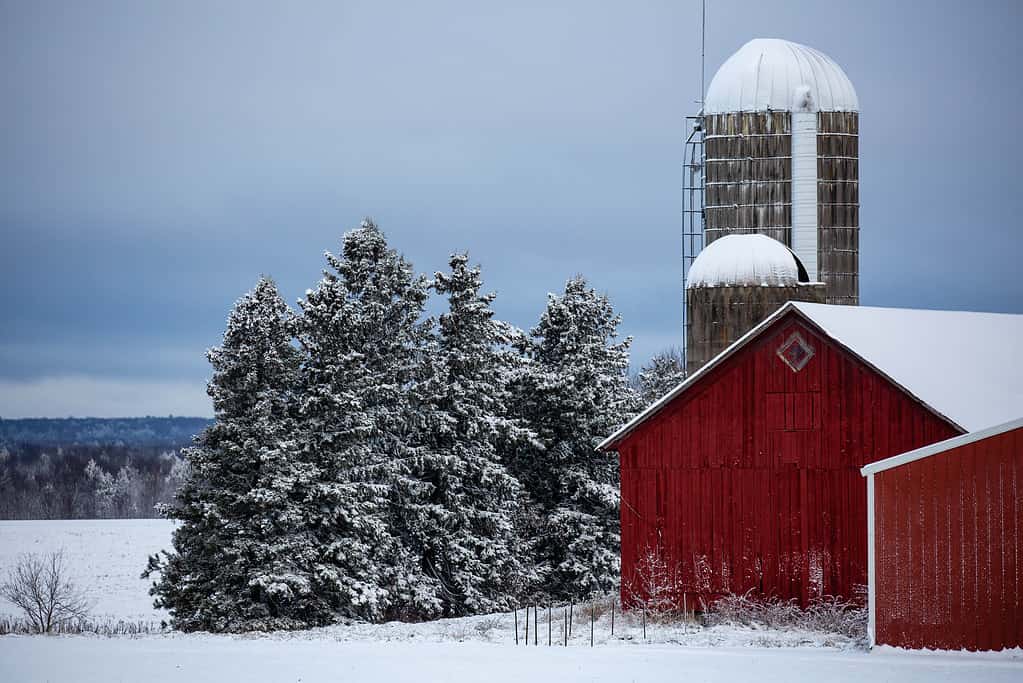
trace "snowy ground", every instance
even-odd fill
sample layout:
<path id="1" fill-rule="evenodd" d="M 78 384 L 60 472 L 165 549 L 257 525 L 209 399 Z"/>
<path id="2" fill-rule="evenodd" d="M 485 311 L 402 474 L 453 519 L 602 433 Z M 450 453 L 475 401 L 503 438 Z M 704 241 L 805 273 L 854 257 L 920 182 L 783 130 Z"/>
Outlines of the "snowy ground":
<path id="1" fill-rule="evenodd" d="M 865 651 L 861 640 L 819 633 L 746 628 L 648 625 L 645 639 L 641 620 L 616 614 L 615 633 L 611 635 L 610 614 L 599 615 L 594 624 L 594 648 L 590 647 L 590 615 L 583 609 L 575 612 L 568 646 L 564 645 L 564 612 L 541 612 L 536 627 L 530 623 L 530 646 L 524 645 L 524 614 L 518 611 L 520 645 L 515 645 L 515 615 L 505 614 L 413 624 L 347 624 L 303 632 L 250 636 L 227 636 L 170 634 L 108 638 L 92 636 L 42 637 L 0 636 L 0 681 L 226 681 L 524 681 L 654 681 L 658 680 L 727 681 L 858 681 L 869 677 L 878 681 L 1023 681 L 1023 652 L 977 655 Z M 168 545 L 172 524 L 161 520 L 129 521 L 0 522 L 0 573 L 21 553 L 64 549 L 78 582 L 91 588 L 97 617 L 158 621 L 166 616 L 152 609 L 146 582 L 138 578 L 148 555 Z M 0 602 L 0 614 L 14 614 L 13 606 Z"/>
<path id="2" fill-rule="evenodd" d="M 437 681 L 467 682 L 584 681 L 621 683 L 631 681 L 755 681 L 765 683 L 808 680 L 818 683 L 902 681 L 917 682 L 963 681 L 996 683 L 1023 680 L 1023 663 L 1003 658 L 875 653 L 814 648 L 767 649 L 763 648 L 684 648 L 656 645 L 622 648 L 531 648 L 479 643 L 339 643 L 328 640 L 237 638 L 207 636 L 126 638 L 56 637 L 0 637 L 0 679 L 7 681 L 74 681 L 90 683 L 187 681 L 191 682 L 260 681 L 367 681 L 387 683 Z"/>

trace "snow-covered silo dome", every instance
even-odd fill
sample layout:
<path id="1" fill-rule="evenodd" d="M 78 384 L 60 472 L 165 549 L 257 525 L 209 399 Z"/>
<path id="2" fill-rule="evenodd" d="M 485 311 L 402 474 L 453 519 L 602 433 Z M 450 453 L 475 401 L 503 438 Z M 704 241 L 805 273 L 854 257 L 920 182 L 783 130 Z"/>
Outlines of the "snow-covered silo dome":
<path id="1" fill-rule="evenodd" d="M 825 284 L 811 281 L 806 270 L 795 253 L 779 241 L 762 234 L 728 234 L 712 242 L 699 253 L 688 272 L 686 287 L 686 317 L 688 321 L 686 361 L 688 372 L 692 373 L 788 301 L 824 302 Z"/>
<path id="2" fill-rule="evenodd" d="M 707 91 L 704 106 L 704 114 L 764 111 L 810 111 L 859 112 L 859 102 L 853 85 L 841 67 L 828 56 L 811 47 L 780 39 L 755 39 L 746 43 L 719 68 Z"/>
<path id="3" fill-rule="evenodd" d="M 776 240 L 761 234 L 731 234 L 716 240 L 701 251 L 689 269 L 686 288 L 732 286 L 794 286 L 809 280 L 806 271 L 794 253 L 787 247 Z"/>

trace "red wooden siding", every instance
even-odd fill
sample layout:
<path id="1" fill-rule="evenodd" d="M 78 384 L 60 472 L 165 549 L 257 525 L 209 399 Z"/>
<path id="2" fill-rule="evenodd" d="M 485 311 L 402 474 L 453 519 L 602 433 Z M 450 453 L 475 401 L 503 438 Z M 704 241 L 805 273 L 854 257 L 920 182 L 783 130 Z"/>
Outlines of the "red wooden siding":
<path id="1" fill-rule="evenodd" d="M 875 575 L 876 587 L 875 642 L 910 648 L 994 650 L 1023 646 L 1023 437 L 1023 427 L 875 473 Z"/>
<path id="2" fill-rule="evenodd" d="M 657 548 L 674 573 L 679 599 L 684 590 L 690 602 L 748 590 L 806 602 L 824 594 L 864 600 L 867 578 L 866 485 L 858 470 L 862 465 L 956 435 L 960 431 L 824 336 L 793 312 L 782 318 L 633 431 L 618 446 L 621 464 L 622 598 L 627 604 L 644 591 L 638 568 L 647 550 Z M 775 353 L 793 331 L 799 331 L 815 352 L 805 368 L 795 373 Z"/>

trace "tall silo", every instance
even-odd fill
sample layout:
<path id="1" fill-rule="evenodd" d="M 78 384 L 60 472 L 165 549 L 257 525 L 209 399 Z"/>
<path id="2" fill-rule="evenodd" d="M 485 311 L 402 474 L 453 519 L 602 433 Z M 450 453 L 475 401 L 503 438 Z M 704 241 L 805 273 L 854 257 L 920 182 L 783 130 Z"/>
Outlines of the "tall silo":
<path id="1" fill-rule="evenodd" d="M 826 303 L 857 305 L 859 300 L 858 98 L 846 74 L 832 59 L 812 48 L 780 39 L 755 39 L 745 44 L 722 65 L 710 83 L 688 147 L 683 243 L 683 268 L 687 274 L 700 249 L 729 234 L 763 234 L 792 249 L 807 271 L 809 282 L 823 282 Z M 712 315 L 691 316 L 689 304 L 685 314 L 687 345 L 697 318 L 720 327 L 726 322 L 712 319 Z"/>

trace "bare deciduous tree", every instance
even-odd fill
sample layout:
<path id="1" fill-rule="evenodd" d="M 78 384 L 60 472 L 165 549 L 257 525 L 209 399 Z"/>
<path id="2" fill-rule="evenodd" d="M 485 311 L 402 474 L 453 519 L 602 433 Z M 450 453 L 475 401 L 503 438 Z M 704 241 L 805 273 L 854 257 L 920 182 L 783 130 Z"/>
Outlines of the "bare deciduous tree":
<path id="1" fill-rule="evenodd" d="M 679 568 L 670 564 L 660 545 L 652 546 L 648 545 L 640 558 L 632 584 L 627 587 L 631 602 L 656 619 L 672 620 L 682 611 L 680 603 L 682 592 L 682 587 L 679 577 Z"/>
<path id="2" fill-rule="evenodd" d="M 63 550 L 46 554 L 23 554 L 0 585 L 0 596 L 22 609 L 33 629 L 40 633 L 47 633 L 70 621 L 86 618 L 91 607 L 87 594 L 70 580 Z"/>

